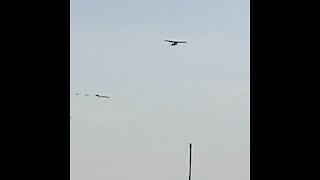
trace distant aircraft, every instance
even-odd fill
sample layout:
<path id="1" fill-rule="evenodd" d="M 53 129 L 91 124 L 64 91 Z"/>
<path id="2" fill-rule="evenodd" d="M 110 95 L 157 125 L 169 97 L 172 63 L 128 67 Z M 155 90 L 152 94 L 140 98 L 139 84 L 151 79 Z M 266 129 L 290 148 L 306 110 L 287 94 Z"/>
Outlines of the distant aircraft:
<path id="1" fill-rule="evenodd" d="M 104 98 L 109 98 L 111 97 L 105 96 L 96 95 L 97 97 Z"/>
<path id="2" fill-rule="evenodd" d="M 166 42 L 170 42 L 171 44 L 171 46 L 175 46 L 179 43 L 188 43 L 185 41 L 177 41 L 169 40 L 165 40 Z"/>
<path id="3" fill-rule="evenodd" d="M 97 94 L 94 96 L 101 98 L 111 98 L 108 96 L 104 96 Z M 90 96 L 90 95 L 86 93 L 86 94 L 83 95 L 85 96 Z M 77 97 L 79 94 L 80 93 L 76 93 Z"/>

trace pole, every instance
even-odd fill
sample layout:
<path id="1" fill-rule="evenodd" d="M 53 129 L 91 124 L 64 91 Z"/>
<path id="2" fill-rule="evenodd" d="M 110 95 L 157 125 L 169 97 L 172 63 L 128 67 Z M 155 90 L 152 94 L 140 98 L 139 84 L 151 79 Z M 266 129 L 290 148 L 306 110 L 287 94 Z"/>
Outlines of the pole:
<path id="1" fill-rule="evenodd" d="M 190 153 L 189 166 L 189 180 L 191 180 L 191 151 L 192 145 L 191 142 L 189 146 L 190 148 Z"/>

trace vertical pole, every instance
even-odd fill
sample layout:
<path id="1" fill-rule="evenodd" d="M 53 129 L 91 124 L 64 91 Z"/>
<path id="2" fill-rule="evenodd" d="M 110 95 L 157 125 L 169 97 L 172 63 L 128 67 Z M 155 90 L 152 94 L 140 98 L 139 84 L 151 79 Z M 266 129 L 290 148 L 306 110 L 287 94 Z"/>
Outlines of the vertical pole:
<path id="1" fill-rule="evenodd" d="M 192 145 L 191 142 L 189 146 L 190 148 L 190 153 L 189 166 L 189 180 L 191 180 L 191 151 Z"/>

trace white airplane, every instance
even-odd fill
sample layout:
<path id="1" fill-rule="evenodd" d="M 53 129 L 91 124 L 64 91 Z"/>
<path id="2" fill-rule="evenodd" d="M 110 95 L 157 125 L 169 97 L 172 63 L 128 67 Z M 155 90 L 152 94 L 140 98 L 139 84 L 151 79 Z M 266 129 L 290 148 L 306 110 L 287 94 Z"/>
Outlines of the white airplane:
<path id="1" fill-rule="evenodd" d="M 164 41 L 172 43 L 171 44 L 171 46 L 175 46 L 179 43 L 188 43 L 185 41 L 178 41 L 168 40 L 164 40 Z"/>

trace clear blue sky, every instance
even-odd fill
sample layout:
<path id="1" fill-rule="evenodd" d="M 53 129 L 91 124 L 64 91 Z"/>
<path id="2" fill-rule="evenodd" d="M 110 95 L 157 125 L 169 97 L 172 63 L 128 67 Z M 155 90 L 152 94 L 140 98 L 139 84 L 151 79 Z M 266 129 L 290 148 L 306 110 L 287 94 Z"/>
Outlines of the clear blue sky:
<path id="1" fill-rule="evenodd" d="M 71 61 L 70 97 L 71 125 L 71 180 L 100 180 L 104 179 L 121 180 L 167 179 L 184 180 L 188 179 L 188 143 L 193 142 L 194 154 L 192 179 L 249 180 L 249 92 L 250 86 L 249 73 L 249 0 L 76 0 L 71 0 Z M 110 96 L 110 99 L 101 99 L 93 97 L 74 96 L 75 93 L 101 94 Z M 184 40 L 189 43 L 173 47 L 167 45 L 164 39 Z"/>

